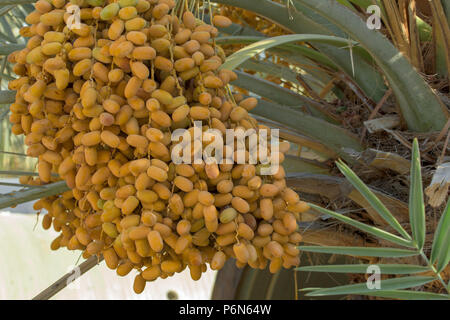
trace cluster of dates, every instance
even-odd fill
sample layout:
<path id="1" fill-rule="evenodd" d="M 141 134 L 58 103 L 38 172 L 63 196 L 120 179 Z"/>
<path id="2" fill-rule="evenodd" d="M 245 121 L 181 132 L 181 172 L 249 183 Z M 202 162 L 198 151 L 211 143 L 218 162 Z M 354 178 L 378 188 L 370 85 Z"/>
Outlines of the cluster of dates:
<path id="1" fill-rule="evenodd" d="M 8 83 L 11 90 L 17 90 L 16 100 L 11 106 L 12 132 L 17 135 L 25 135 L 28 155 L 38 158 L 39 178 L 22 182 L 41 184 L 64 179 L 71 190 L 39 200 L 35 205 L 36 210 L 46 209 L 42 227 L 62 232 L 51 244 L 53 250 L 64 247 L 70 250 L 82 250 L 84 258 L 102 254 L 109 268 L 116 269 L 119 276 L 124 276 L 136 269 L 134 291 L 141 294 L 147 281 L 168 277 L 189 267 L 193 280 L 198 280 L 209 264 L 212 269 L 219 271 L 229 257 L 234 257 L 239 267 L 265 268 L 268 263 L 271 272 L 299 265 L 299 253 L 296 245 L 303 239 L 297 231 L 297 219 L 308 207 L 286 183 L 283 166 L 271 175 L 261 175 L 261 164 L 211 163 L 207 162 L 174 164 L 171 151 L 178 142 L 172 140 L 172 132 L 178 129 L 194 130 L 194 122 L 201 123 L 201 132 L 214 128 L 224 134 L 228 130 L 270 130 L 256 122 L 248 112 L 257 105 L 257 100 L 232 94 L 227 85 L 237 77 L 234 72 L 220 68 L 224 61 L 224 53 L 213 43 L 219 28 L 229 26 L 232 22 L 224 16 L 214 15 L 211 26 L 199 20 L 183 5 L 179 5 L 173 0 L 74 0 L 39 0 L 25 21 L 30 25 L 21 29 L 21 35 L 29 38 L 26 48 L 8 56 L 19 78 Z M 272 152 L 270 157 L 282 162 L 290 144 L 281 141 L 278 152 Z M 78 22 L 67 9 L 71 6 L 77 6 Z M 233 150 L 224 145 L 224 151 L 234 159 Z M 250 151 L 247 142 L 244 156 L 248 161 Z"/>

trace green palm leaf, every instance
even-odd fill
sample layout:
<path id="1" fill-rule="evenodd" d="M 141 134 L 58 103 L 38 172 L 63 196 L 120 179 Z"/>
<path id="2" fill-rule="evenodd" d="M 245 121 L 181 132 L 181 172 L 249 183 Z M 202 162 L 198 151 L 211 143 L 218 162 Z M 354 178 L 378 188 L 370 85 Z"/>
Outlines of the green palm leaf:
<path id="1" fill-rule="evenodd" d="M 353 256 L 388 257 L 405 257 L 418 255 L 418 252 L 404 249 L 390 248 L 368 247 L 357 247 L 329 246 L 325 247 L 315 246 L 299 246 L 298 249 L 302 251 L 322 253 L 348 255 Z"/>
<path id="2" fill-rule="evenodd" d="M 413 276 L 404 277 L 384 280 L 380 281 L 380 290 L 390 290 L 410 288 L 420 286 L 435 280 L 435 277 Z M 373 292 L 377 292 L 377 289 L 372 289 L 368 288 L 367 283 L 359 283 L 361 284 L 356 284 L 339 286 L 331 288 L 318 289 L 311 292 L 306 295 L 309 296 L 321 296 L 334 295 L 355 294 L 359 295 Z"/>
<path id="3" fill-rule="evenodd" d="M 31 185 L 16 183 L 0 182 L 0 185 L 3 186 L 19 187 L 24 188 L 40 188 L 43 186 L 37 185 L 38 186 L 32 185 Z"/>
<path id="4" fill-rule="evenodd" d="M 253 59 L 250 59 L 241 64 L 242 69 L 247 69 L 265 74 L 268 74 L 288 81 L 296 84 L 301 85 L 297 78 L 298 72 L 290 68 L 285 66 L 281 66 L 269 61 Z M 321 92 L 319 90 L 323 88 L 323 84 L 315 78 L 310 76 L 309 74 L 305 74 L 301 76 L 303 76 L 308 84 L 312 87 L 316 88 L 317 92 Z"/>
<path id="5" fill-rule="evenodd" d="M 232 82 L 232 85 L 240 87 L 248 90 L 261 96 L 283 105 L 291 106 L 296 109 L 302 108 L 307 110 L 314 116 L 322 119 L 334 124 L 337 124 L 337 120 L 323 108 L 321 104 L 307 97 L 285 88 L 271 82 L 243 72 L 235 71 L 238 76 L 238 79 Z"/>
<path id="6" fill-rule="evenodd" d="M 15 5 L 7 5 L 5 6 L 0 8 L 0 16 L 7 14 L 7 13 L 15 7 Z"/>
<path id="7" fill-rule="evenodd" d="M 359 273 L 366 274 L 368 269 L 372 265 L 368 264 L 350 264 L 346 265 L 323 265 L 309 266 L 299 267 L 295 269 L 301 271 L 320 272 L 347 273 Z M 376 266 L 380 268 L 382 274 L 411 274 L 425 272 L 429 271 L 428 267 L 412 265 L 404 264 L 376 264 Z"/>
<path id="8" fill-rule="evenodd" d="M 0 6 L 8 5 L 21 4 L 28 4 L 36 2 L 33 0 L 0 0 Z"/>
<path id="9" fill-rule="evenodd" d="M 364 183 L 346 164 L 341 161 L 339 161 L 336 163 L 339 169 L 345 176 L 349 181 L 363 196 L 369 203 L 385 221 L 401 235 L 406 239 L 412 239 L 409 235 L 395 218 L 385 206 L 378 198 Z"/>
<path id="10" fill-rule="evenodd" d="M 286 29 L 298 34 L 320 34 L 334 36 L 345 37 L 345 33 L 334 25 L 328 22 L 311 10 L 305 11 L 295 10 L 291 10 L 292 20 L 289 16 L 287 7 L 270 0 L 260 0 L 256 1 L 250 0 L 211 0 L 211 2 L 220 3 L 237 7 L 252 11 L 265 17 L 272 21 L 281 25 Z M 374 101 L 378 101 L 384 96 L 386 89 L 384 82 L 380 74 L 373 64 L 366 61 L 365 58 L 358 55 L 354 55 L 352 64 L 351 53 L 349 49 L 336 48 L 335 46 L 323 43 L 317 43 L 315 46 L 321 53 L 325 55 L 337 65 L 341 71 L 345 72 L 349 77 L 353 78 L 360 88 Z"/>
<path id="11" fill-rule="evenodd" d="M 65 181 L 61 181 L 53 183 L 46 185 L 44 185 L 40 188 L 30 188 L 29 190 L 17 192 L 6 194 L 0 196 L 0 209 L 8 208 L 9 207 L 23 203 L 63 193 L 69 189 Z"/>
<path id="12" fill-rule="evenodd" d="M 431 255 L 431 263 L 433 264 L 437 262 L 437 268 L 438 272 L 442 271 L 446 267 L 450 260 L 450 200 L 449 200 L 443 213 L 440 219 L 434 238 Z"/>
<path id="13" fill-rule="evenodd" d="M 25 45 L 23 44 L 8 44 L 6 45 L 1 45 L 0 48 L 0 55 L 8 55 L 13 52 L 25 48 Z"/>
<path id="14" fill-rule="evenodd" d="M 409 200 L 409 210 L 411 227 L 412 231 L 413 239 L 416 243 L 419 249 L 423 248 L 425 240 L 425 212 L 423 194 L 421 171 L 420 158 L 419 148 L 417 139 L 414 139 L 413 146 L 412 155 L 411 178 L 411 182 Z"/>
<path id="15" fill-rule="evenodd" d="M 263 52 L 268 49 L 292 42 L 318 42 L 325 43 L 337 46 L 346 46 L 350 44 L 354 46 L 359 45 L 355 42 L 349 42 L 348 40 L 339 37 L 310 34 L 296 34 L 292 35 L 285 35 L 273 37 L 256 42 L 234 53 L 228 57 L 226 61 L 221 67 L 221 69 L 235 69 L 245 61 Z"/>
<path id="16" fill-rule="evenodd" d="M 315 1 L 317 0 L 294 0 L 294 2 L 303 4 L 343 29 L 354 39 L 360 42 L 363 47 L 372 54 L 377 64 L 384 72 L 395 94 L 405 120 L 409 129 L 424 132 L 434 130 L 441 130 L 444 126 L 449 116 L 448 112 L 442 103 L 425 81 L 414 69 L 404 56 L 379 32 L 367 28 L 365 22 L 357 15 L 346 7 L 329 0 Z"/>
<path id="17" fill-rule="evenodd" d="M 285 60 L 291 60 L 295 63 L 299 56 L 303 56 L 318 62 L 325 66 L 329 67 L 333 69 L 337 70 L 338 68 L 327 56 L 311 48 L 304 46 L 291 44 L 287 44 L 279 45 L 279 46 L 266 49 L 269 52 L 278 55 L 282 55 L 283 50 L 289 54 L 289 56 L 285 55 Z M 216 43 L 221 45 L 232 44 L 252 44 L 263 40 L 267 37 L 257 36 L 231 36 L 227 37 L 223 36 L 216 39 Z"/>
<path id="18" fill-rule="evenodd" d="M 353 226 L 359 229 L 375 236 L 381 239 L 383 239 L 402 246 L 406 246 L 411 248 L 415 248 L 410 240 L 406 240 L 400 237 L 383 230 L 360 222 L 350 218 L 344 215 L 334 212 L 313 204 L 309 204 L 312 208 L 324 214 L 327 214 L 345 223 Z"/>
<path id="19" fill-rule="evenodd" d="M 362 147 L 356 137 L 345 129 L 297 110 L 284 106 L 269 102 L 265 100 L 259 99 L 258 107 L 252 110 L 252 114 L 267 118 L 280 123 L 290 128 L 295 131 L 320 142 L 338 154 L 345 159 L 352 160 L 344 150 L 344 148 L 349 148 L 355 150 L 362 150 Z"/>
<path id="20" fill-rule="evenodd" d="M 450 298 L 448 295 L 417 291 L 405 290 L 375 290 L 366 293 L 364 295 L 381 297 L 390 299 L 413 300 L 449 300 Z"/>
<path id="21" fill-rule="evenodd" d="M 0 170 L 0 175 L 16 176 L 37 176 L 39 175 L 38 172 L 25 171 L 21 171 L 9 170 L 8 171 Z"/>

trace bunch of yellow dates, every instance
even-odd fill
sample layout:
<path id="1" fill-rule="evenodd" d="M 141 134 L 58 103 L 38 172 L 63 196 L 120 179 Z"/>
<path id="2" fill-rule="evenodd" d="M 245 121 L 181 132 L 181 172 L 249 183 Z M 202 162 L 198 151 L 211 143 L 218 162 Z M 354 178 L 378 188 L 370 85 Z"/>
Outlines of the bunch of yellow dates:
<path id="1" fill-rule="evenodd" d="M 94 255 L 103 255 L 107 266 L 123 277 L 135 269 L 134 291 L 141 294 L 147 281 L 168 277 L 189 267 L 192 278 L 197 281 L 209 266 L 218 271 L 229 257 L 235 258 L 239 267 L 265 268 L 268 264 L 271 272 L 299 265 L 297 221 L 300 213 L 308 209 L 307 204 L 299 200 L 298 194 L 286 186 L 285 173 L 282 166 L 272 175 L 260 175 L 261 164 L 206 163 L 174 164 L 170 153 L 176 144 L 171 133 L 177 129 L 194 130 L 194 122 L 201 123 L 200 132 L 216 129 L 225 134 L 226 130 L 270 129 L 257 123 L 247 112 L 258 105 L 256 99 L 231 94 L 228 83 L 236 79 L 235 72 L 220 68 L 225 58 L 222 50 L 213 43 L 220 27 L 227 27 L 232 23 L 227 17 L 215 15 L 210 26 L 199 20 L 189 11 L 185 1 L 163 0 L 75 0 L 39 0 L 25 21 L 31 26 L 21 28 L 21 35 L 30 38 L 25 48 L 8 56 L 19 78 L 9 83 L 9 88 L 17 91 L 15 102 L 11 106 L 12 132 L 17 135 L 25 134 L 28 155 L 38 158 L 39 177 L 32 182 L 43 185 L 63 178 L 71 190 L 36 202 L 35 209 L 48 211 L 43 220 L 44 230 L 52 227 L 61 234 L 50 244 L 53 251 L 65 246 L 68 250 L 82 250 L 84 259 Z M 281 141 L 278 153 L 271 152 L 281 163 L 290 144 Z M 251 150 L 244 150 L 247 159 Z"/>

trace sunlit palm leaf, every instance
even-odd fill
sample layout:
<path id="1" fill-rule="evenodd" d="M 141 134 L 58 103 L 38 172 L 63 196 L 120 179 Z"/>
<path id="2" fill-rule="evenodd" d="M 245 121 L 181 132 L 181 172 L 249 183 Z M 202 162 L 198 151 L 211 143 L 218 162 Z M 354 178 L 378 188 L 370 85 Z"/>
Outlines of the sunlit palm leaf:
<path id="1" fill-rule="evenodd" d="M 305 46 L 286 43 L 275 47 L 272 47 L 265 49 L 269 52 L 275 54 L 279 54 L 280 50 L 286 50 L 293 56 L 289 57 L 295 59 L 299 55 L 309 58 L 322 64 L 333 69 L 337 69 L 337 67 L 328 57 L 321 53 L 311 48 Z M 260 36 L 231 36 L 227 37 L 220 37 L 216 39 L 216 43 L 221 45 L 232 44 L 253 44 L 262 41 L 267 38 Z"/>
<path id="2" fill-rule="evenodd" d="M 336 46 L 344 46 L 349 45 L 348 40 L 342 38 L 331 36 L 308 34 L 298 34 L 294 35 L 286 35 L 265 39 L 252 44 L 234 53 L 228 57 L 226 61 L 220 68 L 233 70 L 232 69 L 236 68 L 246 60 L 258 55 L 270 48 L 276 47 L 285 44 L 295 42 L 318 42 L 330 44 Z M 350 42 L 354 47 L 358 44 L 355 42 Z"/>

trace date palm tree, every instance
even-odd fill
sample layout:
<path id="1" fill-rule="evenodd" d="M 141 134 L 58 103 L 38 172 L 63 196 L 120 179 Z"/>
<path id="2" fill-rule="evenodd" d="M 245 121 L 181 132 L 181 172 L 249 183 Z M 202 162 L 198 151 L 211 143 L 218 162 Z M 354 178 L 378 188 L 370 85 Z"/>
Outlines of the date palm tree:
<path id="1" fill-rule="evenodd" d="M 230 27 L 222 29 L 216 43 L 222 46 L 228 57 L 225 67 L 236 70 L 240 78 L 232 84 L 235 91 L 259 98 L 259 105 L 251 112 L 262 123 L 280 130 L 280 137 L 291 142 L 294 147 L 284 164 L 289 174 L 288 182 L 305 199 L 312 203 L 338 212 L 342 215 L 394 234 L 399 232 L 370 203 L 364 193 L 344 178 L 335 161 L 341 159 L 353 170 L 407 232 L 412 231 L 409 216 L 409 187 L 414 179 L 409 175 L 415 137 L 421 150 L 421 175 L 426 195 L 423 229 L 428 226 L 424 239 L 424 254 L 430 253 L 432 241 L 448 194 L 450 171 L 448 153 L 450 118 L 449 114 L 450 34 L 450 5 L 449 1 L 398 0 L 178 0 L 187 3 L 205 21 L 218 12 L 231 18 L 234 23 Z M 17 32 L 25 23 L 25 16 L 33 10 L 33 0 L 0 0 L 0 125 L 2 137 L 0 141 L 0 172 L 8 171 L 13 164 L 10 159 L 21 156 L 4 152 L 12 152 L 7 118 L 8 106 L 14 99 L 14 92 L 7 90 L 7 81 L 15 77 L 7 58 L 8 54 L 25 46 L 27 41 Z M 330 214 L 318 216 L 320 209 L 314 205 L 310 212 L 303 214 L 300 224 L 305 243 L 323 246 L 397 246 L 366 232 L 356 232 L 355 227 L 340 223 Z M 0 208 L 32 199 L 61 192 L 61 182 L 39 191 L 28 189 L 20 196 L 0 197 Z M 381 29 L 373 29 L 374 13 L 379 7 Z"/>

